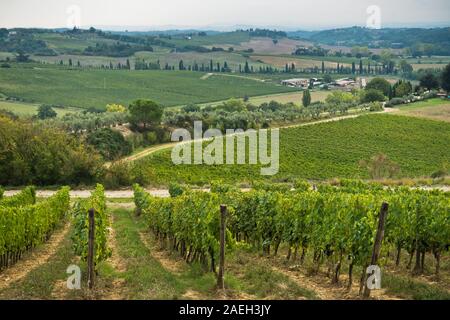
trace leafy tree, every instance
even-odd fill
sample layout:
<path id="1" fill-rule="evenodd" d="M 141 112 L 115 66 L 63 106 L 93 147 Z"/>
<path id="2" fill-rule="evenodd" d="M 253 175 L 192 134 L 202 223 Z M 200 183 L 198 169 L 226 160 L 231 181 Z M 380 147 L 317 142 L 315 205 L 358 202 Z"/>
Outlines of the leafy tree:
<path id="1" fill-rule="evenodd" d="M 407 61 L 403 60 L 402 60 L 399 65 L 402 72 L 404 74 L 408 75 L 412 73 L 413 72 L 413 68 L 411 64 L 407 63 Z"/>
<path id="2" fill-rule="evenodd" d="M 29 184 L 42 185 L 69 184 L 91 184 L 100 173 L 102 169 L 102 162 L 97 152 L 90 147 L 82 144 L 80 139 L 58 129 L 26 122 L 16 121 L 0 116 L 0 185 L 25 185 Z"/>
<path id="3" fill-rule="evenodd" d="M 130 117 L 130 121 L 133 125 L 137 126 L 142 125 L 145 130 L 148 125 L 158 125 L 161 121 L 163 113 L 163 108 L 157 103 L 150 100 L 144 100 L 140 99 L 132 103 L 129 107 Z"/>
<path id="4" fill-rule="evenodd" d="M 29 55 L 26 55 L 23 51 L 19 51 L 15 58 L 17 62 L 22 63 L 30 62 Z"/>
<path id="5" fill-rule="evenodd" d="M 379 90 L 373 89 L 366 89 L 363 93 L 361 98 L 361 102 L 364 103 L 377 102 L 381 102 L 386 100 L 386 98 L 383 93 Z"/>
<path id="6" fill-rule="evenodd" d="M 395 97 L 403 97 L 408 95 L 413 92 L 412 84 L 408 81 L 399 80 L 393 87 L 393 92 Z"/>
<path id="7" fill-rule="evenodd" d="M 441 84 L 443 89 L 447 91 L 447 93 L 450 93 L 450 64 L 448 64 L 442 73 L 441 78 Z"/>
<path id="8" fill-rule="evenodd" d="M 428 73 L 421 77 L 420 82 L 420 86 L 429 90 L 438 89 L 439 89 L 439 82 L 437 77 L 431 73 Z"/>
<path id="9" fill-rule="evenodd" d="M 311 95 L 309 90 L 306 90 L 303 92 L 302 103 L 304 107 L 308 107 L 311 103 Z"/>
<path id="10" fill-rule="evenodd" d="M 392 90 L 391 86 L 389 82 L 383 78 L 375 78 L 369 82 L 366 87 L 366 90 L 374 89 L 375 90 L 381 91 L 384 95 L 389 97 L 391 94 Z"/>
<path id="11" fill-rule="evenodd" d="M 355 102 L 356 98 L 350 93 L 345 92 L 336 90 L 337 91 L 332 91 L 330 95 L 328 95 L 326 99 L 326 103 L 335 105 L 344 104 L 350 104 Z"/>
<path id="12" fill-rule="evenodd" d="M 37 117 L 42 120 L 51 118 L 55 118 L 57 115 L 57 113 L 53 110 L 51 106 L 47 105 L 40 105 L 38 109 Z"/>

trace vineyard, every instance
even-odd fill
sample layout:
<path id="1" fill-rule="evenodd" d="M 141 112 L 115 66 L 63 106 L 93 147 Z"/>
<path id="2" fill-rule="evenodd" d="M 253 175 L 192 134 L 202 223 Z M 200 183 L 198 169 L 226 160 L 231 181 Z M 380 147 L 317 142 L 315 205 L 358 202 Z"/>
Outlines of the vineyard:
<path id="1" fill-rule="evenodd" d="M 211 298 L 230 299 L 302 299 L 337 298 L 356 299 L 364 294 L 366 271 L 371 262 L 382 204 L 387 202 L 388 210 L 378 264 L 383 271 L 383 283 L 392 296 L 380 296 L 376 299 L 395 297 L 421 299 L 448 299 L 450 229 L 444 226 L 450 225 L 450 196 L 446 192 L 383 187 L 377 184 L 343 179 L 338 186 L 323 184 L 313 186 L 305 181 L 297 181 L 293 188 L 284 184 L 254 183 L 253 189 L 245 192 L 221 182 L 212 182 L 211 192 L 197 191 L 175 184 L 171 184 L 169 198 L 154 197 L 138 185 L 134 185 L 134 198 L 121 201 L 106 198 L 104 187 L 98 184 L 88 199 L 70 199 L 68 187 L 63 188 L 50 198 L 38 199 L 32 186 L 13 196 L 0 198 L 0 298 L 53 299 L 203 299 Z M 81 267 L 81 290 L 65 289 L 68 275 L 65 270 L 74 264 Z M 54 247 L 53 252 L 44 259 L 39 256 L 46 247 Z M 38 264 L 25 272 L 35 258 Z M 14 273 L 29 274 L 16 279 Z M 402 275 L 393 274 L 391 270 L 402 271 Z M 431 277 L 433 284 L 421 281 Z M 6 283 L 5 277 L 17 280 Z"/>
<path id="2" fill-rule="evenodd" d="M 215 272 L 219 242 L 219 209 L 221 204 L 226 204 L 229 208 L 227 238 L 228 250 L 243 242 L 259 249 L 263 255 L 277 255 L 281 244 L 289 247 L 287 260 L 296 259 L 298 251 L 301 250 L 300 264 L 304 262 L 305 256 L 310 252 L 315 265 L 312 272 L 318 272 L 322 264 L 326 264 L 333 275 L 333 283 L 338 283 L 343 264 L 348 263 L 348 288 L 352 286 L 354 266 L 360 266 L 365 270 L 369 265 L 375 237 L 377 219 L 382 203 L 387 202 L 390 206 L 381 261 L 393 258 L 387 255 L 393 247 L 397 253 L 394 259 L 398 265 L 403 250 L 410 255 L 410 265 L 415 255 L 416 261 L 413 272 L 419 274 L 424 271 L 425 254 L 432 253 L 436 260 L 436 276 L 440 276 L 440 256 L 449 249 L 450 241 L 450 229 L 442 226 L 450 226 L 450 198 L 448 194 L 437 191 L 422 191 L 403 188 L 388 191 L 378 186 L 344 181 L 342 188 L 323 186 L 314 192 L 307 183 L 299 184 L 295 191 L 287 191 L 274 186 L 264 186 L 259 189 L 244 193 L 221 186 L 214 186 L 211 194 L 186 190 L 169 199 L 159 199 L 146 194 L 140 186 L 134 185 L 136 206 L 163 247 L 178 251 L 188 263 L 197 260 L 207 268 L 209 259 L 209 269 Z M 361 291 L 365 275 L 363 271 L 361 278 Z"/>
<path id="3" fill-rule="evenodd" d="M 133 168 L 134 173 L 140 176 L 142 183 L 154 186 L 166 186 L 173 182 L 201 186 L 208 185 L 210 181 L 219 180 L 232 184 L 250 184 L 255 181 L 262 180 L 274 182 L 287 181 L 294 181 L 299 178 L 311 180 L 322 180 L 338 178 L 359 179 L 370 179 L 369 172 L 359 165 L 361 160 L 368 160 L 380 153 L 385 154 L 400 167 L 395 178 L 416 178 L 429 176 L 450 159 L 450 127 L 449 123 L 407 117 L 381 114 L 373 114 L 343 121 L 291 128 L 280 129 L 280 169 L 278 174 L 272 177 L 260 177 L 260 165 L 220 166 L 196 165 L 174 165 L 171 159 L 171 150 L 162 150 L 137 161 Z"/>

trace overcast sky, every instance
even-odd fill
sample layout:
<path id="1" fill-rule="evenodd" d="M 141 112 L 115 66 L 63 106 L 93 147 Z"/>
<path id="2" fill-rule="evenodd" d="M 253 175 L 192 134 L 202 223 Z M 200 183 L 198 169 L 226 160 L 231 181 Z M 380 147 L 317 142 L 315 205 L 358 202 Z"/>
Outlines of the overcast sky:
<path id="1" fill-rule="evenodd" d="M 381 26 L 421 26 L 450 25 L 450 0 L 0 0 L 0 27 L 66 27 L 74 22 L 82 27 L 97 26 L 127 26 L 130 31 L 142 27 L 157 29 L 168 27 L 178 27 L 182 28 L 193 27 L 232 27 L 237 25 L 248 26 L 282 27 L 296 29 L 314 29 L 326 27 L 365 25 L 368 18 L 367 8 L 372 5 L 377 5 L 381 10 Z"/>

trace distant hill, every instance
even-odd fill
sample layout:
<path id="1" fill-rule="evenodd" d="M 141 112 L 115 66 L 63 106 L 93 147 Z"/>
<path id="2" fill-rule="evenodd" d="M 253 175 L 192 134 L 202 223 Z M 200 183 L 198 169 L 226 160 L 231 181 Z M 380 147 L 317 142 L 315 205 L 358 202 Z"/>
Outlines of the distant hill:
<path id="1" fill-rule="evenodd" d="M 450 28 L 433 28 L 429 29 L 419 28 L 395 28 L 373 29 L 358 27 L 351 27 L 313 32 L 301 31 L 288 33 L 288 36 L 313 41 L 317 43 L 331 45 L 356 46 L 366 46 L 372 48 L 411 48 L 412 52 L 419 51 L 425 55 L 431 54 L 434 55 L 450 55 Z"/>

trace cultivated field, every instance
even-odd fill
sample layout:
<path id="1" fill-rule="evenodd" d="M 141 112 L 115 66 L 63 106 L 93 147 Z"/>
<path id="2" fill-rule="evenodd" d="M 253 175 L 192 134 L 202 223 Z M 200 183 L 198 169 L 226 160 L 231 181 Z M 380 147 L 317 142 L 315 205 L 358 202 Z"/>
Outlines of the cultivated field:
<path id="1" fill-rule="evenodd" d="M 119 103 L 127 105 L 138 98 L 147 98 L 167 106 L 195 103 L 203 103 L 231 98 L 287 92 L 291 92 L 294 90 L 279 85 L 269 84 L 240 77 L 215 76 L 202 80 L 203 74 L 198 72 L 178 71 L 135 71 L 131 72 L 127 70 L 86 70 L 61 68 L 53 66 L 33 65 L 34 64 L 4 69 L 0 69 L 0 92 L 8 96 L 19 97 L 34 103 L 45 103 L 65 106 L 86 108 L 90 107 L 103 108 L 110 103 Z"/>
<path id="2" fill-rule="evenodd" d="M 272 39 L 268 38 L 253 38 L 249 41 L 240 43 L 239 45 L 232 47 L 238 51 L 245 51 L 251 49 L 258 53 L 265 54 L 271 54 L 278 55 L 287 54 L 291 54 L 299 47 L 308 46 L 313 45 L 309 42 L 296 40 L 286 38 L 280 39 L 275 45 Z M 217 43 L 212 46 L 219 47 L 226 49 L 231 46 L 228 44 L 221 44 Z"/>
<path id="3" fill-rule="evenodd" d="M 276 94 L 263 96 L 253 97 L 249 99 L 250 103 L 257 105 L 264 103 L 268 103 L 272 101 L 276 101 L 277 102 L 286 104 L 287 103 L 294 103 L 297 105 L 301 105 L 302 103 L 303 92 L 293 92 L 295 93 L 290 93 Z M 331 91 L 311 91 L 311 101 L 314 102 L 320 101 L 324 101 Z"/>
<path id="4" fill-rule="evenodd" d="M 284 68 L 288 63 L 289 67 L 293 62 L 297 68 L 312 68 L 316 67 L 320 69 L 322 65 L 322 61 L 304 58 L 300 58 L 293 56 L 289 57 L 281 56 L 257 55 L 252 55 L 252 59 L 256 61 L 261 61 L 267 64 L 273 65 L 279 68 Z M 337 68 L 337 63 L 326 61 L 324 63 L 326 68 Z M 346 67 L 348 67 L 352 65 L 346 64 L 342 64 Z"/>

